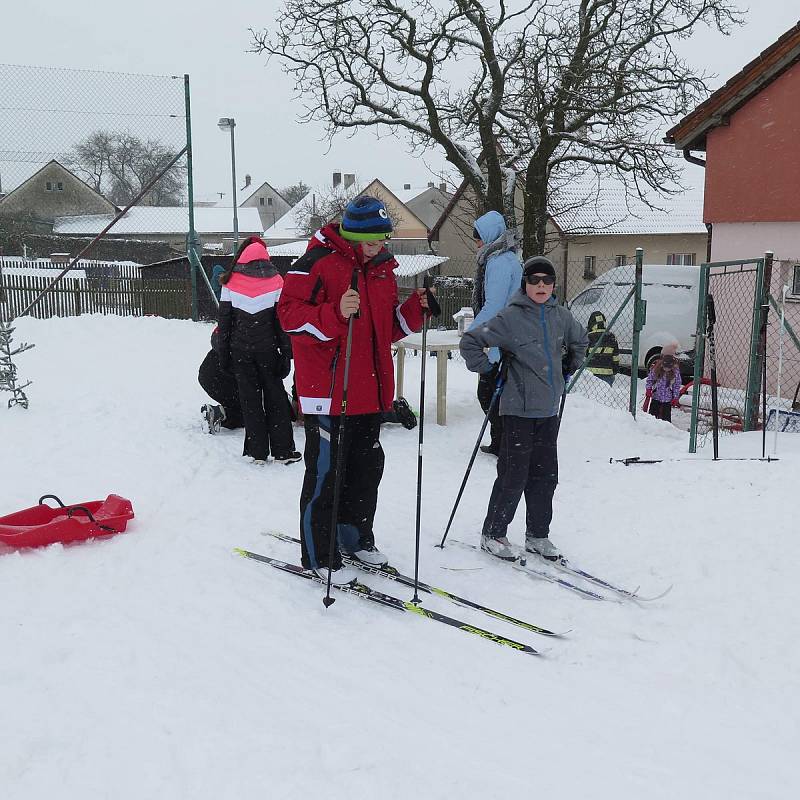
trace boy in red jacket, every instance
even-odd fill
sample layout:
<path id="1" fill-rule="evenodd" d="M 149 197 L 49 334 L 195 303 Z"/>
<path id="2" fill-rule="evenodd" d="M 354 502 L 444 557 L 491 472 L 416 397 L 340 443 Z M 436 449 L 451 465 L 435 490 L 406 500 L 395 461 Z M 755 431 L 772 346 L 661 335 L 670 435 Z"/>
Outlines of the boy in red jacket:
<path id="1" fill-rule="evenodd" d="M 384 245 L 391 236 L 393 226 L 382 201 L 363 195 L 348 203 L 341 224 L 330 223 L 314 234 L 305 253 L 287 272 L 277 311 L 283 328 L 292 338 L 297 393 L 305 421 L 305 476 L 300 501 L 300 532 L 303 566 L 326 578 L 330 562 L 333 584 L 342 585 L 356 579 L 355 571 L 342 566 L 340 549 L 371 565 L 385 565 L 388 559 L 375 547 L 373 523 L 385 457 L 379 441 L 382 412 L 391 409 L 394 392 L 394 371 L 391 343 L 421 329 L 427 301 L 421 289 L 400 306 L 394 273 L 397 263 Z M 328 553 L 349 317 L 358 314 L 354 320 L 345 424 L 342 444 L 344 455 L 335 552 Z M 357 275 L 357 291 L 350 288 L 354 271 Z"/>

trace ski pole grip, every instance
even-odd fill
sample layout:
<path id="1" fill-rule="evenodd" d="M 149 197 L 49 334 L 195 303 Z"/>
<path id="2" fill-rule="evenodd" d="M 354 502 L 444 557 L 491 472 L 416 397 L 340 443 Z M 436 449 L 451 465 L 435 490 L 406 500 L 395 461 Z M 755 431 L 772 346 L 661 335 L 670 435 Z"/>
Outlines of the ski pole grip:
<path id="1" fill-rule="evenodd" d="M 355 268 L 352 273 L 350 287 L 354 291 L 358 292 L 358 270 L 359 269 Z M 351 317 L 353 319 L 360 319 L 360 311 L 356 311 Z"/>
<path id="2" fill-rule="evenodd" d="M 503 352 L 501 359 L 501 363 L 499 373 L 499 379 L 502 381 L 503 385 L 506 381 L 511 359 L 511 354 Z"/>
<path id="3" fill-rule="evenodd" d="M 434 317 L 440 316 L 441 312 L 441 308 L 439 303 L 431 289 L 431 280 L 430 276 L 426 274 L 423 279 L 423 285 L 428 303 L 428 307 L 427 311 L 429 316 Z"/>

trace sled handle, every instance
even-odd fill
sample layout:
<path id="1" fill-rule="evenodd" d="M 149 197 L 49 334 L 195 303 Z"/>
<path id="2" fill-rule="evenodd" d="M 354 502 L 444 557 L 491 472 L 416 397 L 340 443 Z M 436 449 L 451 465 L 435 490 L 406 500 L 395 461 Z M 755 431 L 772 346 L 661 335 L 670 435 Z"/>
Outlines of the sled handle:
<path id="1" fill-rule="evenodd" d="M 38 505 L 44 505 L 44 500 L 48 499 L 52 499 L 56 501 L 61 508 L 65 508 L 65 506 L 61 500 L 56 496 L 52 494 L 47 494 L 40 497 L 38 501 Z"/>
<path id="2" fill-rule="evenodd" d="M 67 514 L 68 518 L 72 518 L 73 512 L 80 511 L 84 512 L 91 522 L 99 529 L 113 533 L 118 533 L 117 529 L 97 522 L 89 509 L 84 506 L 77 505 L 69 508 Z"/>
<path id="3" fill-rule="evenodd" d="M 68 518 L 72 518 L 73 512 L 80 511 L 84 512 L 92 523 L 96 522 L 90 510 L 84 506 L 77 505 L 69 508 L 67 514 Z"/>

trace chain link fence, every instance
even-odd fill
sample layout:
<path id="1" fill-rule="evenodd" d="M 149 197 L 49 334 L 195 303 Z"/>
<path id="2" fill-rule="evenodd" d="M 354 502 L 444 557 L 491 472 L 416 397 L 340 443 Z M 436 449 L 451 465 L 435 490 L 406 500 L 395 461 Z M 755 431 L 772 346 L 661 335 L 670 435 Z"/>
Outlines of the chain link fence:
<path id="1" fill-rule="evenodd" d="M 584 261 L 567 262 L 565 269 L 573 278 L 568 285 L 584 287 L 568 298 L 567 304 L 571 312 L 587 332 L 589 343 L 585 368 L 575 379 L 569 389 L 608 407 L 627 410 L 630 405 L 635 296 L 635 263 L 620 265 L 616 259 L 598 262 L 593 261 L 593 271 L 586 274 Z M 576 279 L 579 274 L 581 278 L 580 285 Z"/>
<path id="2" fill-rule="evenodd" d="M 713 428 L 712 368 L 716 374 L 718 431 L 722 435 L 751 430 L 762 430 L 766 422 L 769 429 L 800 431 L 800 284 L 800 267 L 795 260 L 774 262 L 768 253 L 765 258 L 703 265 L 697 329 L 701 355 L 698 361 L 692 399 L 692 420 L 690 450 L 707 445 Z"/>
<path id="3" fill-rule="evenodd" d="M 42 259 L 57 267 L 53 277 L 80 255 L 97 260 L 81 265 L 102 278 L 102 285 L 86 285 L 87 291 L 94 289 L 93 301 L 77 307 L 115 313 L 114 303 L 127 314 L 135 311 L 134 295 L 141 289 L 132 268 L 186 255 L 192 214 L 190 149 L 187 144 L 188 77 L 144 75 L 2 64 L 0 70 L 0 255 L 3 259 L 0 293 L 0 318 L 30 312 L 31 288 L 49 284 Z M 230 236 L 230 209 L 203 209 L 211 213 L 202 233 L 212 240 Z M 68 303 L 52 299 L 42 307 L 56 313 L 68 313 Z"/>
<path id="4" fill-rule="evenodd" d="M 800 258 L 774 262 L 769 300 L 770 306 L 767 347 L 767 381 L 771 401 L 767 425 L 768 430 L 779 430 L 800 431 Z"/>

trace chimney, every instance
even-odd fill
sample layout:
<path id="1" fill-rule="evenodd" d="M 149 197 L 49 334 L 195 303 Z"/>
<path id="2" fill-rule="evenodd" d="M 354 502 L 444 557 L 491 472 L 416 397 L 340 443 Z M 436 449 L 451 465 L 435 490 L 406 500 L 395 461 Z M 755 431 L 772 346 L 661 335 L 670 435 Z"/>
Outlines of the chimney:
<path id="1" fill-rule="evenodd" d="M 403 185 L 403 189 L 405 190 L 409 190 L 411 189 L 411 185 L 410 183 L 406 183 Z"/>
<path id="2" fill-rule="evenodd" d="M 245 176 L 245 184 L 243 188 L 248 188 L 251 184 L 251 175 L 247 174 Z"/>
<path id="3" fill-rule="evenodd" d="M 332 187 L 335 189 L 341 185 L 342 181 L 342 172 L 334 172 L 332 176 Z"/>
<path id="4" fill-rule="evenodd" d="M 344 188 L 347 189 L 355 183 L 355 174 L 345 173 L 344 176 Z"/>
<path id="5" fill-rule="evenodd" d="M 444 193 L 448 192 L 447 191 L 447 183 L 443 182 L 439 184 L 439 190 Z"/>

